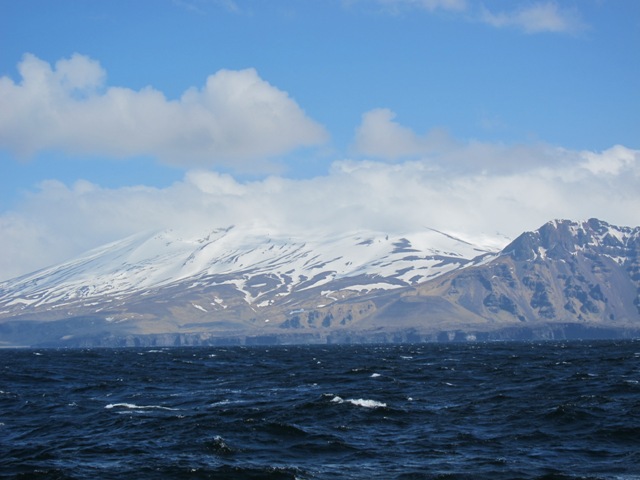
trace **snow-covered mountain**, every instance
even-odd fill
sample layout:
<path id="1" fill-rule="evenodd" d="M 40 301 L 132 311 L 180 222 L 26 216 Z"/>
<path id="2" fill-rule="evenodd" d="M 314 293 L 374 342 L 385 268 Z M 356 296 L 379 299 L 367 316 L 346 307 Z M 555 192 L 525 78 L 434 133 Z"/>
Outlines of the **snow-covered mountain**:
<path id="1" fill-rule="evenodd" d="M 451 235 L 427 228 L 413 234 L 395 235 L 364 231 L 324 237 L 303 238 L 255 228 L 230 227 L 209 231 L 202 235 L 188 236 L 173 230 L 136 235 L 93 250 L 78 258 L 0 284 L 0 319 L 57 320 L 85 317 L 104 320 L 138 333 L 161 333 L 203 322 L 215 328 L 225 325 L 231 329 L 246 329 L 254 326 L 245 324 L 250 319 L 264 317 L 274 322 L 285 321 L 287 312 L 306 307 L 306 298 L 313 298 L 314 305 L 335 303 L 339 299 L 414 285 L 452 270 L 491 259 L 498 251 L 490 246 L 475 245 Z"/>
<path id="2" fill-rule="evenodd" d="M 287 235 L 266 229 L 235 226 L 192 236 L 173 230 L 133 236 L 97 249 L 68 262 L 0 283 L 0 341 L 6 344 L 63 343 L 67 344 L 212 343 L 219 341 L 330 341 L 373 340 L 385 341 L 421 339 L 420 332 L 473 331 L 477 333 L 542 321 L 583 322 L 616 321 L 629 327 L 638 321 L 640 282 L 639 240 L 640 228 L 616 227 L 594 219 L 585 222 L 553 221 L 534 232 L 526 232 L 500 251 L 492 244 L 477 245 L 452 235 L 426 228 L 410 234 L 398 235 L 364 231 L 321 237 Z M 554 315 L 545 314 L 544 297 L 552 305 Z M 592 273 L 599 268 L 606 273 Z"/>
<path id="3" fill-rule="evenodd" d="M 293 292 L 315 288 L 343 278 L 347 289 L 356 290 L 389 289 L 415 284 L 470 263 L 474 258 L 495 255 L 497 251 L 486 246 L 478 246 L 435 230 L 428 230 L 405 236 L 392 236 L 371 232 L 361 232 L 323 238 L 306 239 L 281 236 L 268 232 L 231 227 L 214 230 L 196 238 L 187 238 L 172 230 L 151 234 L 136 235 L 91 251 L 76 259 L 0 284 L 0 315 L 14 314 L 25 307 L 45 310 L 78 303 L 86 303 L 100 297 L 139 293 L 188 281 L 191 288 L 202 283 L 229 285 L 241 292 L 247 303 L 258 307 L 273 301 L 275 296 L 285 296 Z"/>

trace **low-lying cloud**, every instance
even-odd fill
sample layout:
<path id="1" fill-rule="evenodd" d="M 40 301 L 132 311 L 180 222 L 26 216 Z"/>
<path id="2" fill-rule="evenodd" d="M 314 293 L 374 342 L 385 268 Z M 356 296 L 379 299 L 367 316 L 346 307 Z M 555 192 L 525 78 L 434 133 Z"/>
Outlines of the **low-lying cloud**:
<path id="1" fill-rule="evenodd" d="M 391 233 L 405 233 L 429 227 L 457 234 L 472 240 L 512 237 L 526 230 L 534 229 L 554 218 L 586 219 L 594 216 L 618 225 L 640 225 L 640 151 L 618 145 L 602 152 L 576 151 L 548 148 L 545 161 L 518 168 L 456 170 L 448 158 L 465 158 L 469 146 L 450 149 L 445 155 L 403 162 L 348 160 L 334 162 L 328 174 L 309 179 L 297 180 L 274 176 L 255 181 L 241 182 L 229 175 L 207 170 L 189 170 L 182 180 L 166 188 L 139 186 L 111 189 L 84 181 L 69 185 L 53 180 L 44 182 L 15 209 L 0 216 L 0 278 L 8 278 L 69 258 L 95 246 L 145 230 L 173 228 L 184 230 L 186 235 L 195 235 L 214 228 L 232 225 L 252 225 L 284 234 L 299 235 L 331 234 L 365 229 Z M 486 143 L 484 150 L 502 157 L 498 163 L 508 164 L 510 155 L 536 158 L 540 148 L 522 146 L 514 150 Z"/>
<path id="2" fill-rule="evenodd" d="M 22 80 L 15 84 L 8 76 L 0 77 L 0 148 L 6 148 L 20 156 L 27 157 L 45 150 L 56 150 L 75 155 L 92 156 L 128 157 L 151 155 L 168 164 L 208 167 L 222 165 L 239 171 L 264 170 L 264 159 L 284 154 L 299 147 L 318 145 L 326 141 L 329 136 L 322 126 L 307 116 L 291 97 L 260 78 L 255 70 L 222 70 L 208 77 L 203 87 L 187 89 L 178 100 L 170 100 L 161 92 L 149 86 L 138 91 L 126 88 L 105 86 L 106 73 L 97 61 L 78 54 L 57 62 L 54 66 L 28 53 L 17 67 Z"/>

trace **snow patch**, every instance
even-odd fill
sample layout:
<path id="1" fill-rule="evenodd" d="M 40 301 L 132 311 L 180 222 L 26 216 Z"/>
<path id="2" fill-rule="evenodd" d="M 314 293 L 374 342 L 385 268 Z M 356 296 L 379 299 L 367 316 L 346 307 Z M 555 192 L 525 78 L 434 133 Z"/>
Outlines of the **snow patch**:
<path id="1" fill-rule="evenodd" d="M 389 290 L 393 289 L 402 288 L 403 285 L 384 283 L 372 283 L 374 284 L 358 285 L 351 285 L 344 288 L 346 290 L 351 290 L 361 292 L 365 292 L 379 289 L 384 290 Z"/>
<path id="2" fill-rule="evenodd" d="M 36 300 L 38 299 L 27 299 L 18 297 L 6 303 L 5 306 L 24 305 L 30 305 L 38 301 Z"/>
<path id="3" fill-rule="evenodd" d="M 208 312 L 206 309 L 199 305 L 194 303 L 190 304 L 195 308 L 205 313 L 209 313 Z"/>

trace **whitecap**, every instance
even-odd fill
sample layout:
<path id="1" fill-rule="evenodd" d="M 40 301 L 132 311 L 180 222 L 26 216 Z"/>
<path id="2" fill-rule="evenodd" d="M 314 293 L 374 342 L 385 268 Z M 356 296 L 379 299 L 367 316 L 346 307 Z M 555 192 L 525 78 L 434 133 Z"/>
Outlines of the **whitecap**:
<path id="1" fill-rule="evenodd" d="M 106 404 L 105 409 L 121 408 L 136 409 L 154 409 L 167 410 L 174 411 L 178 409 L 168 407 L 153 405 L 144 406 L 140 406 L 135 404 L 127 403 L 117 403 L 113 404 Z"/>
<path id="2" fill-rule="evenodd" d="M 381 376 L 381 374 L 377 373 L 373 373 L 371 376 L 371 378 L 376 378 Z"/>
<path id="3" fill-rule="evenodd" d="M 347 399 L 346 401 L 354 405 L 366 408 L 383 408 L 387 407 L 386 403 L 380 402 L 375 400 L 365 399 Z"/>
<path id="4" fill-rule="evenodd" d="M 379 401 L 367 399 L 349 399 L 345 400 L 339 396 L 334 395 L 330 402 L 334 403 L 341 404 L 346 402 L 356 406 L 367 408 L 383 408 L 387 407 L 387 404 Z"/>
<path id="5" fill-rule="evenodd" d="M 211 403 L 209 406 L 212 407 L 218 407 L 228 405 L 239 404 L 243 404 L 249 402 L 246 400 L 234 400 L 224 399 L 219 401 Z"/>

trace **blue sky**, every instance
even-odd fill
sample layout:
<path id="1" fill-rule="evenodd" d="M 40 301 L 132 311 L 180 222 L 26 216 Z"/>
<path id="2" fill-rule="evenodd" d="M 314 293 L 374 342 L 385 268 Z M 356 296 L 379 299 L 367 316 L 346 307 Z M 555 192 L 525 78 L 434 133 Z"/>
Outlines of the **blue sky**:
<path id="1" fill-rule="evenodd" d="M 640 225 L 640 47 L 640 3 L 633 0 L 341 0 L 180 0 L 92 1 L 0 0 L 0 249 L 0 279 L 24 273 L 142 229 L 200 225 L 204 229 L 234 223 L 263 221 L 276 228 L 294 231 L 313 228 L 407 230 L 429 226 L 466 235 L 515 235 L 553 218 L 598 216 L 614 223 Z"/>

